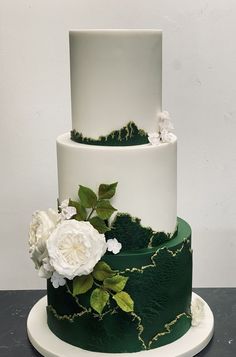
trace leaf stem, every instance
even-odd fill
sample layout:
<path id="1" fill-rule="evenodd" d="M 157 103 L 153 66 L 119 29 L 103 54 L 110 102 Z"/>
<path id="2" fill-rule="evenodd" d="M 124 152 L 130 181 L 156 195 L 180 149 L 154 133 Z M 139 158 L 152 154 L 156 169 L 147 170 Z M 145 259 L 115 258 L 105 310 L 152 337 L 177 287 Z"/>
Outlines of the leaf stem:
<path id="1" fill-rule="evenodd" d="M 80 304 L 78 298 L 75 296 L 74 296 L 69 287 L 68 283 L 65 284 L 65 285 L 68 293 L 72 296 L 78 306 L 84 311 L 88 312 L 89 310 L 87 308 Z"/>
<path id="2" fill-rule="evenodd" d="M 89 220 L 91 217 L 95 209 L 95 207 L 93 208 L 92 209 L 89 215 L 86 220 L 86 221 L 90 221 Z"/>
<path id="3" fill-rule="evenodd" d="M 103 286 L 101 285 L 96 282 L 95 281 L 94 279 L 94 283 L 97 287 L 101 288 Z"/>

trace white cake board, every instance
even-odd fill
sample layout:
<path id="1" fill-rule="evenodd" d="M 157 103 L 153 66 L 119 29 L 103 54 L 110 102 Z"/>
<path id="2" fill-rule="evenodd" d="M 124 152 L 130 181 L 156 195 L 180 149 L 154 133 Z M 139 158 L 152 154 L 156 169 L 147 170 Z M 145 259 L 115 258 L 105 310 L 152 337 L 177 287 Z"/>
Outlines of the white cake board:
<path id="1" fill-rule="evenodd" d="M 125 357 L 130 357 L 130 353 L 109 353 L 91 352 L 71 345 L 63 341 L 54 335 L 48 327 L 46 313 L 47 298 L 46 296 L 42 298 L 34 305 L 29 314 L 27 322 L 27 329 L 29 340 L 39 353 L 40 353 L 45 357 L 102 357 L 102 355 L 105 357 L 116 357 L 120 356 Z M 194 356 L 202 350 L 208 344 L 212 337 L 214 326 L 214 319 L 212 311 L 206 302 L 200 297 L 197 294 L 193 293 L 193 299 L 198 298 L 204 302 L 204 317 L 198 327 L 191 327 L 185 335 L 176 341 L 165 346 L 150 350 L 132 353 L 132 357 L 154 357 L 158 355 L 158 357 L 190 357 Z"/>

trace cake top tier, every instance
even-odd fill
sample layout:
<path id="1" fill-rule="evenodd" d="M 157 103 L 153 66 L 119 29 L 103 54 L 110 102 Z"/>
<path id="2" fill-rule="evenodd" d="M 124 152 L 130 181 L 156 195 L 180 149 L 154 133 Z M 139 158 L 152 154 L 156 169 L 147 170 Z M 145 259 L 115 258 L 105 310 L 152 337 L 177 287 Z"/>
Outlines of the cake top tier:
<path id="1" fill-rule="evenodd" d="M 133 121 L 139 128 L 147 132 L 152 132 L 156 130 L 156 117 L 161 108 L 162 84 L 162 32 L 158 30 L 72 30 L 70 34 L 70 60 L 71 82 L 72 128 L 86 137 L 96 139 L 100 136 L 109 135 L 112 131 L 120 129 Z"/>

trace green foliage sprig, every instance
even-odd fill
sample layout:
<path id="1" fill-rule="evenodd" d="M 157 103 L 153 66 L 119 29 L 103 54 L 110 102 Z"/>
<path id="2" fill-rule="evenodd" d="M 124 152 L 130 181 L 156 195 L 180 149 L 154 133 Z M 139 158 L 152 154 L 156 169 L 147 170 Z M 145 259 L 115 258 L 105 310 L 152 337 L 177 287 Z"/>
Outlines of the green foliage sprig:
<path id="1" fill-rule="evenodd" d="M 102 314 L 105 307 L 110 304 L 110 299 L 116 302 L 117 306 L 125 312 L 132 312 L 134 309 L 134 303 L 131 297 L 127 292 L 123 291 L 129 278 L 121 275 L 117 271 L 112 270 L 110 266 L 103 261 L 99 261 L 96 265 L 92 273 L 86 276 L 82 276 L 74 278 L 73 283 L 73 295 L 75 296 L 87 293 L 90 289 L 94 288 L 90 296 L 90 305 L 98 314 Z"/>
<path id="2" fill-rule="evenodd" d="M 73 219 L 80 221 L 89 221 L 93 226 L 100 233 L 104 233 L 110 230 L 107 224 L 107 221 L 116 210 L 110 203 L 109 201 L 115 194 L 117 186 L 117 182 L 110 184 L 101 184 L 98 190 L 98 194 L 89 188 L 81 185 L 79 187 L 78 193 L 79 201 L 69 200 L 69 206 L 75 207 L 77 212 Z"/>

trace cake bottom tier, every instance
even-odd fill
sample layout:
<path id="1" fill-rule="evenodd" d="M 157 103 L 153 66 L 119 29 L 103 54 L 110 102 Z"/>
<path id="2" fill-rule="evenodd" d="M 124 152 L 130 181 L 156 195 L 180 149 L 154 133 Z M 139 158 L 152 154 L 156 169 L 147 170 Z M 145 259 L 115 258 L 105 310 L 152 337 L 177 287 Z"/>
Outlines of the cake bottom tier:
<path id="1" fill-rule="evenodd" d="M 91 308 L 89 302 L 89 292 L 76 298 L 72 296 L 70 283 L 55 290 L 48 279 L 48 302 L 47 313 L 48 325 L 52 332 L 62 340 L 71 344 L 90 351 L 113 353 L 136 352 L 156 348 L 171 343 L 185 334 L 191 326 L 191 314 L 190 309 L 192 289 L 192 261 L 191 238 L 191 227 L 184 221 L 178 218 L 178 234 L 172 239 L 159 247 L 121 253 L 114 255 L 105 255 L 102 259 L 114 270 L 118 270 L 120 274 L 129 278 L 126 285 L 125 290 L 132 298 L 134 302 L 134 310 L 126 313 L 116 306 L 108 305 L 100 315 Z"/>

